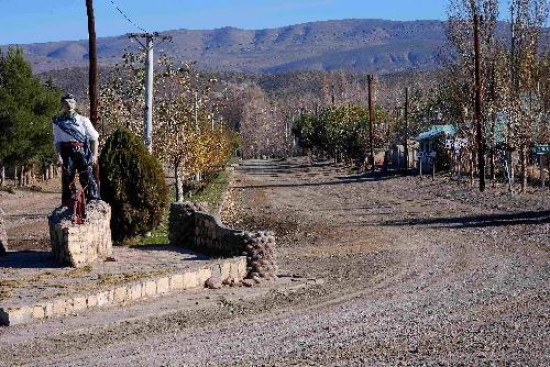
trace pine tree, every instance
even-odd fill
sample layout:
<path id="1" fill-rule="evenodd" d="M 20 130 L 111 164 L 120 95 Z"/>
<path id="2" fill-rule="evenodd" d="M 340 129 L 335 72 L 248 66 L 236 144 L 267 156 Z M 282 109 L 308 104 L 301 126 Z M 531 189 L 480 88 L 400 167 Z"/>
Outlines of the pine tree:
<path id="1" fill-rule="evenodd" d="M 51 119 L 58 109 L 61 92 L 51 85 L 44 84 L 38 78 L 33 75 L 31 65 L 24 58 L 22 48 L 9 48 L 6 55 L 0 54 L 0 167 L 31 164 L 53 159 L 52 130 Z"/>

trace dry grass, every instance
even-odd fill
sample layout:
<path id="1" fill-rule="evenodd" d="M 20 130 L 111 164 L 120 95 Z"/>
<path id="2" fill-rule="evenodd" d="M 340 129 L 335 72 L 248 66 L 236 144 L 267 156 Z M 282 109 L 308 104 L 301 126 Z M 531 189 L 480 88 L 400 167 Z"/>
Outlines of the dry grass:
<path id="1" fill-rule="evenodd" d="M 150 278 L 163 275 L 168 272 L 165 270 L 156 270 L 152 271 L 147 271 L 127 273 L 111 274 L 100 274 L 98 277 L 98 285 L 102 287 L 103 286 L 115 286 L 129 282 L 141 279 Z"/>
<path id="2" fill-rule="evenodd" d="M 4 280 L 0 280 L 0 301 L 3 301 L 12 298 L 14 291 L 18 288 L 19 288 L 26 283 L 22 280 L 8 279 Z"/>

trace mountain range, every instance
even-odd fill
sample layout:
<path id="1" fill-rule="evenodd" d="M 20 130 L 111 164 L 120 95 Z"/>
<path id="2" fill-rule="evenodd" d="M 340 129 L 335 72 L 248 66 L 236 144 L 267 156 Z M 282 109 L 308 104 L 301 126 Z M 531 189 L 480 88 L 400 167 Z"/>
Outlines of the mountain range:
<path id="1" fill-rule="evenodd" d="M 369 72 L 384 74 L 408 70 L 431 70 L 441 65 L 442 57 L 449 55 L 444 21 L 394 21 L 371 19 L 351 19 L 347 20 L 324 21 L 294 25 L 279 28 L 256 30 L 246 30 L 228 27 L 211 30 L 188 30 L 184 29 L 162 32 L 160 36 L 170 36 L 171 40 L 157 42 L 155 46 L 156 56 L 162 51 L 180 61 L 196 62 L 200 68 L 217 71 L 234 71 L 250 73 L 279 73 L 302 70 L 333 70 L 342 69 L 354 72 Z M 79 40 L 20 45 L 36 73 L 88 65 L 88 40 Z M 121 63 L 121 55 L 127 50 L 138 52 L 142 46 L 125 35 L 115 37 L 97 38 L 98 61 L 102 67 Z M 0 48 L 6 49 L 7 45 Z"/>

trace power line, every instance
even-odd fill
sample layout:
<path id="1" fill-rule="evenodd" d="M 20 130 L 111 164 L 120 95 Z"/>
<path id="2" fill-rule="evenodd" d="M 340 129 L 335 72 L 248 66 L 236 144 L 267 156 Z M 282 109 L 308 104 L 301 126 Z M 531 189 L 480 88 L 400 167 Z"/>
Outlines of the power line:
<path id="1" fill-rule="evenodd" d="M 122 11 L 118 5 L 117 6 L 113 0 L 109 0 L 111 3 L 122 16 L 132 25 L 143 32 L 148 33 L 145 29 L 140 26 L 133 21 Z"/>

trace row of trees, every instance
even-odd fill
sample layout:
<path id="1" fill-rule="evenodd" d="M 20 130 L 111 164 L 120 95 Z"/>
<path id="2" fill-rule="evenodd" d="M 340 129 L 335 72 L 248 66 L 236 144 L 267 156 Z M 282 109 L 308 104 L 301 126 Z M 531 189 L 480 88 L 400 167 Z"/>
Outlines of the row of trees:
<path id="1" fill-rule="evenodd" d="M 175 177 L 177 200 L 183 200 L 183 183 L 185 178 L 215 172 L 225 164 L 239 145 L 239 139 L 235 132 L 225 124 L 220 111 L 224 102 L 223 94 L 212 90 L 212 84 L 218 80 L 201 78 L 200 74 L 189 64 L 175 65 L 169 57 L 161 56 L 159 60 L 159 67 L 155 76 L 155 105 L 153 111 L 153 154 L 161 160 L 165 166 L 172 169 Z M 144 83 L 143 54 L 125 53 L 123 60 L 123 64 L 112 72 L 106 86 L 101 89 L 101 110 L 102 128 L 107 136 L 117 127 L 125 127 L 140 136 L 143 131 Z"/>
<path id="2" fill-rule="evenodd" d="M 359 105 L 343 105 L 324 108 L 314 113 L 303 114 L 295 121 L 293 131 L 300 147 L 310 150 L 314 149 L 320 153 L 333 158 L 339 161 L 343 159 L 353 159 L 360 162 L 364 162 L 370 150 L 370 122 L 368 109 Z M 388 130 L 379 124 L 373 131 L 373 142 L 375 147 L 385 146 Z M 377 108 L 375 112 L 375 121 L 388 121 L 382 108 Z"/>
<path id="3" fill-rule="evenodd" d="M 506 147 L 508 166 L 511 167 L 510 182 L 514 181 L 515 160 L 519 158 L 522 190 L 527 185 L 530 148 L 535 143 L 548 144 L 550 140 L 548 125 L 550 101 L 550 75 L 549 71 L 550 59 L 545 43 L 541 43 L 543 35 L 543 28 L 548 16 L 549 4 L 548 0 L 509 0 L 508 5 L 509 23 L 498 22 L 502 14 L 498 0 L 452 0 L 450 4 L 448 30 L 449 38 L 455 50 L 456 62 L 449 66 L 448 91 L 445 97 L 447 114 L 461 121 L 473 121 L 474 101 L 476 93 L 481 94 L 482 106 L 480 118 L 483 132 L 481 139 L 473 134 L 473 128 L 463 132 L 474 142 L 488 147 L 493 178 L 496 172 L 495 155 L 498 147 Z M 473 22 L 474 16 L 481 16 L 480 29 L 480 69 L 481 89 L 477 91 L 474 84 L 475 64 Z"/>

